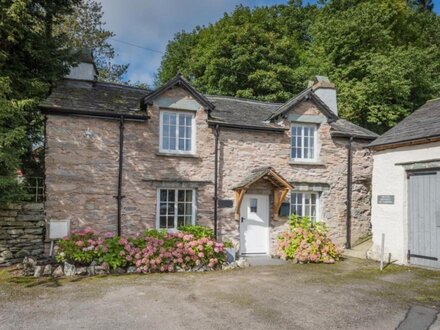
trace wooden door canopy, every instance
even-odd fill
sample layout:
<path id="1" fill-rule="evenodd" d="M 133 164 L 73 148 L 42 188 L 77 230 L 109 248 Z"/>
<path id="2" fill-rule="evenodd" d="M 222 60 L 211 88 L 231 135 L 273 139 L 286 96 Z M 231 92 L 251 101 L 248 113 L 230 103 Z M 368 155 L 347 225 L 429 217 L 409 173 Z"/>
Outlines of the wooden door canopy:
<path id="1" fill-rule="evenodd" d="M 241 205 L 244 195 L 252 185 L 261 179 L 268 181 L 273 186 L 272 190 L 273 194 L 273 219 L 278 219 L 278 213 L 283 201 L 290 189 L 293 189 L 293 186 L 285 179 L 280 175 L 271 167 L 266 167 L 253 170 L 250 175 L 237 185 L 233 189 L 235 193 L 235 220 L 239 220 L 240 216 L 240 209 Z"/>

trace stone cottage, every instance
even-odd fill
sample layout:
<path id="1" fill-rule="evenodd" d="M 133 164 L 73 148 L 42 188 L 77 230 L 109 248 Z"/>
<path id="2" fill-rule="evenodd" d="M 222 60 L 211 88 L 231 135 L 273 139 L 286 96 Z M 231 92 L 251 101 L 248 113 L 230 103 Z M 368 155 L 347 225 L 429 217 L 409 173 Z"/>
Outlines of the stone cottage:
<path id="1" fill-rule="evenodd" d="M 339 244 L 349 246 L 370 233 L 370 188 L 372 161 L 366 145 L 376 138 L 376 134 L 339 118 L 335 86 L 325 77 L 317 77 L 311 86 L 285 103 L 269 103 L 231 97 L 202 95 L 180 75 L 154 91 L 96 81 L 96 72 L 91 59 L 73 68 L 69 76 L 58 84 L 49 97 L 40 106 L 45 118 L 46 221 L 68 219 L 72 229 L 89 226 L 102 231 L 111 231 L 124 235 L 136 234 L 148 228 L 175 230 L 181 225 L 198 224 L 213 227 L 219 239 L 232 239 L 244 254 L 271 254 L 277 234 L 286 227 L 287 215 L 294 213 L 327 223 L 332 239 Z"/>

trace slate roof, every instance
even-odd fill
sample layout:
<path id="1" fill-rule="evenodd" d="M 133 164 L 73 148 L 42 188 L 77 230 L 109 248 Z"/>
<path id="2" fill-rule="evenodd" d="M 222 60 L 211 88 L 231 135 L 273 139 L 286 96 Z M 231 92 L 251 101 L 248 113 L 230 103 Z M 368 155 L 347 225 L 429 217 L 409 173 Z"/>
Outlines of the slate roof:
<path id="1" fill-rule="evenodd" d="M 252 170 L 251 174 L 245 178 L 235 186 L 234 187 L 233 189 L 237 189 L 247 187 L 264 177 L 267 176 L 273 177 L 273 180 L 276 181 L 279 186 L 282 186 L 286 188 L 292 189 L 294 187 L 281 176 L 271 167 L 262 167 Z"/>
<path id="2" fill-rule="evenodd" d="M 440 98 L 426 102 L 422 107 L 421 107 L 403 120 L 398 124 L 386 132 L 370 144 L 369 147 L 375 147 L 418 140 L 427 138 L 440 137 Z"/>
<path id="3" fill-rule="evenodd" d="M 267 119 L 281 104 L 275 103 L 269 103 L 245 99 L 223 96 L 206 96 L 215 107 L 211 114 L 210 122 L 214 123 L 245 126 L 250 127 L 256 127 L 274 129 L 284 131 L 284 129 L 273 123 L 268 122 Z"/>
<path id="4" fill-rule="evenodd" d="M 84 81 L 65 79 L 57 84 L 48 98 L 40 103 L 40 107 L 45 108 L 65 110 L 95 111 L 106 113 L 110 112 L 120 114 L 146 114 L 145 111 L 141 111 L 140 104 L 141 98 L 150 92 L 145 89 L 131 87 L 127 86 L 108 83 Z"/>
<path id="5" fill-rule="evenodd" d="M 140 115 L 147 116 L 141 105 L 141 100 L 148 101 L 155 92 L 151 93 L 149 90 L 122 85 L 108 83 L 84 81 L 69 79 L 64 79 L 58 83 L 48 98 L 40 103 L 40 107 L 49 112 L 55 109 L 58 113 L 71 110 L 77 110 L 85 112 L 94 112 L 130 115 Z M 281 109 L 285 110 L 284 103 L 271 103 L 224 96 L 213 96 L 199 94 L 199 98 L 211 107 L 209 123 L 225 126 L 284 132 L 284 128 L 269 120 Z M 371 132 L 334 115 L 330 114 L 329 121 L 332 128 L 331 132 L 337 136 L 361 138 L 374 140 L 377 136 L 375 133 Z M 293 99 L 299 102 L 305 94 L 309 93 L 308 89 L 288 102 L 291 109 Z M 321 101 L 316 95 L 316 102 Z M 176 81 L 182 79 L 175 77 Z"/>

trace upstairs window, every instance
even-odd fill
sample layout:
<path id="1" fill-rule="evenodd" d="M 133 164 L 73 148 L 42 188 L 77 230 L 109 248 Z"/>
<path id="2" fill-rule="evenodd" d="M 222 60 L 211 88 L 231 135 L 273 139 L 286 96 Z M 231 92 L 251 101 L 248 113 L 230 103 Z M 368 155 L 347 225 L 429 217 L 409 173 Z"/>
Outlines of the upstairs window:
<path id="1" fill-rule="evenodd" d="M 160 119 L 160 152 L 183 154 L 190 154 L 194 153 L 194 134 L 195 118 L 194 114 L 185 112 L 178 112 L 162 111 Z"/>
<path id="2" fill-rule="evenodd" d="M 294 161 L 308 161 L 313 162 L 317 160 L 317 125 L 299 124 L 292 124 L 291 129 L 291 159 Z"/>

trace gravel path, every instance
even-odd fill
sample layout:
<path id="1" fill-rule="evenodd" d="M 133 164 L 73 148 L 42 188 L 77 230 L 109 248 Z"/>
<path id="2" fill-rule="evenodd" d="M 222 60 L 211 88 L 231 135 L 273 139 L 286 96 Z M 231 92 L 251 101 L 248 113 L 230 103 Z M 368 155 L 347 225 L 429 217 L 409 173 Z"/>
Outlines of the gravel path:
<path id="1" fill-rule="evenodd" d="M 379 273 L 376 263 L 355 259 L 349 259 L 334 265 L 287 265 L 253 267 L 243 270 L 217 272 L 111 276 L 54 281 L 13 278 L 4 270 L 0 272 L 0 329 L 231 329 L 395 329 L 405 317 L 409 306 L 415 303 L 436 308 L 440 298 L 440 272 L 436 272 L 392 266 Z"/>

